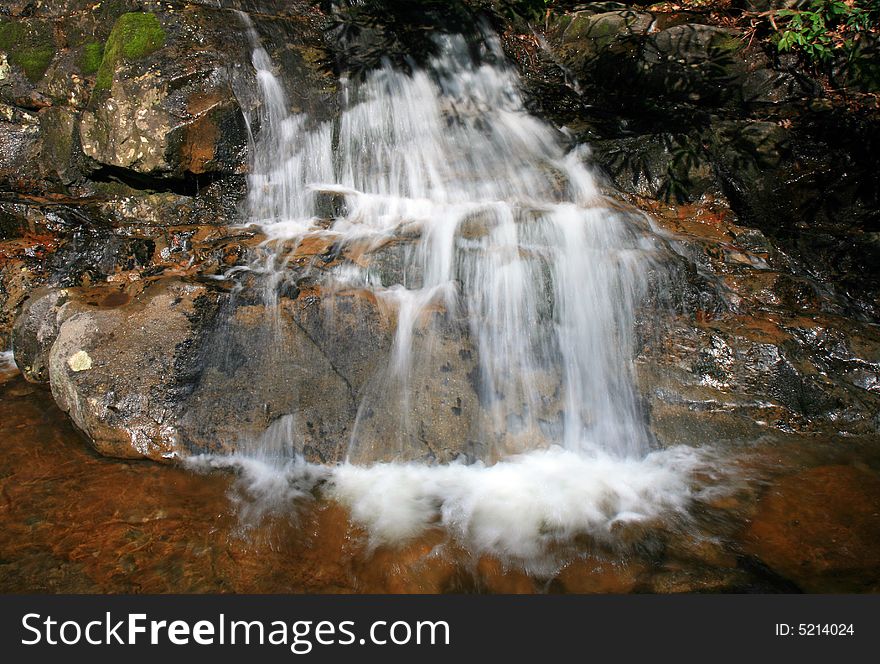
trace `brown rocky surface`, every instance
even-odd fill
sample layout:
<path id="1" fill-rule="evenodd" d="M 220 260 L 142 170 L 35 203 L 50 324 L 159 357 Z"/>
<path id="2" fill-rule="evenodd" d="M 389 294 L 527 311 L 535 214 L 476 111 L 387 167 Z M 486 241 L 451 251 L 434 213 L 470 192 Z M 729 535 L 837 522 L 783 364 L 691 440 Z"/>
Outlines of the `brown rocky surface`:
<path id="1" fill-rule="evenodd" d="M 743 536 L 743 548 L 808 592 L 878 592 L 880 585 L 880 477 L 869 469 L 842 465 L 818 467 L 780 478 L 769 486 Z"/>

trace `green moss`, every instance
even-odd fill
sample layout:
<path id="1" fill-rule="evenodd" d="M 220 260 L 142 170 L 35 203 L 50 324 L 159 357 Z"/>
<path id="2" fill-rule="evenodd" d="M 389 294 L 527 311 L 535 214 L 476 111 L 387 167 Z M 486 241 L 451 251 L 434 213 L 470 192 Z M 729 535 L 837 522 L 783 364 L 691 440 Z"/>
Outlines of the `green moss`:
<path id="1" fill-rule="evenodd" d="M 90 42 L 85 44 L 82 48 L 78 62 L 80 70 L 85 74 L 92 74 L 98 71 L 101 64 L 104 52 L 104 45 L 99 42 Z"/>
<path id="2" fill-rule="evenodd" d="M 26 30 L 22 24 L 13 22 L 0 23 L 0 49 L 8 52 L 16 45 L 21 42 L 26 35 Z"/>
<path id="3" fill-rule="evenodd" d="M 146 56 L 164 46 L 166 35 L 154 13 L 125 13 L 117 19 L 104 47 L 103 56 L 97 75 L 95 90 L 110 89 L 116 68 L 121 60 L 135 60 Z"/>
<path id="4" fill-rule="evenodd" d="M 0 50 L 7 51 L 9 61 L 21 68 L 29 80 L 33 82 L 40 80 L 50 64 L 55 54 L 55 50 L 51 37 L 47 36 L 38 28 L 29 28 L 24 24 L 16 22 L 5 22 L 0 25 Z"/>
<path id="5" fill-rule="evenodd" d="M 10 56 L 10 60 L 21 68 L 27 77 L 32 82 L 36 82 L 40 80 L 45 72 L 48 68 L 55 54 L 55 49 L 51 46 L 45 46 L 41 47 L 29 47 L 23 48 L 15 52 Z"/>

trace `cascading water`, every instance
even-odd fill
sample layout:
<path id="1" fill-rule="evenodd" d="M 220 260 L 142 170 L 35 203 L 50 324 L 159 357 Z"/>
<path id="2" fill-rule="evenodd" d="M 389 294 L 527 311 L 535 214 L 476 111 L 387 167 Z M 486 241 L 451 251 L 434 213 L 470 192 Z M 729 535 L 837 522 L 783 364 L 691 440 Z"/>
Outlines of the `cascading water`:
<path id="1" fill-rule="evenodd" d="M 263 94 L 259 132 L 254 142 L 248 206 L 251 222 L 266 234 L 262 262 L 251 269 L 262 274 L 267 310 L 273 307 L 286 274 L 285 248 L 315 236 L 331 237 L 337 250 L 355 245 L 364 254 L 399 246 L 400 266 L 391 274 L 370 262 L 349 261 L 321 273 L 321 287 L 326 294 L 348 288 L 366 289 L 396 320 L 390 355 L 363 395 L 343 464 L 323 470 L 277 457 L 292 429 L 284 418 L 243 452 L 263 459 L 262 473 L 286 473 L 288 481 L 257 480 L 254 460 L 212 458 L 208 464 L 245 466 L 257 494 L 290 496 L 290 477 L 302 477 L 303 467 L 327 480 L 330 494 L 351 508 L 352 518 L 368 527 L 375 543 L 404 538 L 438 521 L 474 548 L 523 560 L 536 558 L 550 544 L 584 532 L 602 541 L 616 524 L 683 510 L 691 493 L 688 476 L 698 463 L 694 452 L 682 449 L 651 451 L 649 431 L 639 407 L 632 376 L 633 311 L 643 291 L 655 240 L 637 219 L 619 214 L 601 197 L 579 151 L 566 152 L 556 131 L 524 110 L 515 73 L 506 63 L 497 40 L 489 36 L 476 63 L 463 36 L 439 36 L 437 55 L 425 66 L 406 73 L 387 64 L 359 81 L 342 81 L 339 118 L 322 122 L 288 112 L 285 93 L 252 26 L 253 62 Z M 424 464 L 424 421 L 416 416 L 432 392 L 424 385 L 445 380 L 442 366 L 451 343 L 462 357 L 474 355 L 474 370 L 468 374 L 479 400 L 469 426 L 470 454 L 447 464 Z M 335 201 L 336 214 L 327 221 L 327 200 Z"/>

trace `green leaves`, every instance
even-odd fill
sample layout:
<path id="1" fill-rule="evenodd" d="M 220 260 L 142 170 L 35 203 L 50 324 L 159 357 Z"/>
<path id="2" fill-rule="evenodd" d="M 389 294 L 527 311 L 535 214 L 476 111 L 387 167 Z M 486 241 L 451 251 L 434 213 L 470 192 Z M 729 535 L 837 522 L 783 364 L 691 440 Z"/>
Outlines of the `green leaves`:
<path id="1" fill-rule="evenodd" d="M 860 41 L 864 39 L 867 32 L 876 32 L 880 23 L 880 0 L 809 0 L 799 9 L 784 9 L 772 12 L 771 17 L 776 33 L 773 38 L 780 52 L 799 50 L 815 63 L 828 63 L 840 54 L 849 60 Z"/>

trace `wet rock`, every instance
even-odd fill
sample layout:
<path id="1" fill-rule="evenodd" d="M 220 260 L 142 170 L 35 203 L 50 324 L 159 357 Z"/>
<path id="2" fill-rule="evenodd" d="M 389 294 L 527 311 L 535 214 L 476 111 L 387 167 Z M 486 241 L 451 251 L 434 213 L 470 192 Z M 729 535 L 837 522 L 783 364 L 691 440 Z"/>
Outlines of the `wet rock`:
<path id="1" fill-rule="evenodd" d="M 64 316 L 63 309 L 68 300 L 68 293 L 62 289 L 48 289 L 44 288 L 31 293 L 16 321 L 12 336 L 12 345 L 16 359 L 16 363 L 25 378 L 30 382 L 41 383 L 49 383 L 49 353 L 55 341 Z"/>
<path id="2" fill-rule="evenodd" d="M 567 564 L 555 578 L 552 584 L 562 592 L 581 594 L 622 594 L 632 592 L 638 584 L 641 576 L 645 575 L 648 570 L 643 562 L 635 560 L 611 561 L 593 557 L 586 557 Z"/>
<path id="3" fill-rule="evenodd" d="M 7 259 L 0 262 L 0 343 L 4 348 L 8 348 L 11 341 L 11 335 L 17 311 L 27 297 L 30 290 L 38 286 L 39 282 L 28 269 L 24 261 Z"/>
<path id="4" fill-rule="evenodd" d="M 397 459 L 448 462 L 461 455 L 472 460 L 485 458 L 493 443 L 476 435 L 483 412 L 479 398 L 477 355 L 460 322 L 449 320 L 445 311 L 439 310 L 427 313 L 415 323 L 410 354 L 396 355 L 397 349 L 392 348 L 364 392 L 349 455 L 354 463 Z M 510 437 L 524 433 L 511 428 Z"/>
<path id="5" fill-rule="evenodd" d="M 256 304 L 233 304 L 222 312 L 222 325 L 214 332 L 207 330 L 198 350 L 181 355 L 177 362 L 196 378 L 191 393 L 184 398 L 184 413 L 180 421 L 181 440 L 191 452 L 242 452 L 271 449 L 280 454 L 300 453 L 313 462 L 338 462 L 344 455 L 356 411 L 351 385 L 312 337 L 283 310 Z"/>
<path id="6" fill-rule="evenodd" d="M 357 582 L 358 592 L 392 592 L 396 594 L 462 592 L 462 575 L 454 558 L 444 555 L 446 534 L 439 530 L 435 530 L 401 546 L 381 546 L 366 558 L 353 560 L 351 567 Z"/>
<path id="7" fill-rule="evenodd" d="M 710 325 L 688 326 L 681 321 L 667 329 L 664 339 L 651 342 L 642 350 L 637 363 L 640 389 L 650 414 L 651 426 L 659 441 L 665 444 L 701 444 L 709 440 L 733 442 L 758 439 L 774 429 L 785 432 L 808 431 L 870 435 L 876 431 L 871 414 L 880 404 L 872 390 L 875 369 L 872 362 L 857 359 L 847 351 L 843 356 L 853 358 L 840 364 L 798 337 L 815 327 L 783 329 L 768 321 L 733 317 L 727 321 L 716 319 Z"/>
<path id="8" fill-rule="evenodd" d="M 602 12 L 601 13 L 577 12 L 557 18 L 551 29 L 551 34 L 560 44 L 559 52 L 568 67 L 582 69 L 604 53 L 619 55 L 633 54 L 638 44 L 638 38 L 646 35 L 654 22 L 653 14 L 628 10 Z"/>
<path id="9" fill-rule="evenodd" d="M 50 182 L 57 181 L 63 186 L 73 183 L 82 175 L 78 164 L 74 156 L 75 152 L 74 146 L 77 118 L 75 111 L 67 107 L 60 106 L 45 109 L 39 113 L 40 125 L 40 136 L 39 167 L 43 179 Z"/>
<path id="10" fill-rule="evenodd" d="M 173 459 L 189 454 L 274 449 L 283 454 L 298 453 L 315 462 L 334 463 L 351 454 L 353 459 L 419 459 L 447 461 L 460 456 L 484 458 L 486 441 L 473 442 L 481 416 L 474 356 L 466 336 L 440 312 L 429 315 L 414 331 L 416 348 L 426 360 L 399 373 L 390 368 L 396 311 L 366 292 L 353 290 L 327 294 L 316 289 L 299 291 L 295 299 L 282 298 L 276 306 L 253 303 L 183 281 L 164 279 L 152 284 L 52 290 L 33 298 L 22 311 L 14 333 L 17 360 L 31 381 L 46 381 L 46 373 L 56 400 L 102 454 L 127 458 Z"/>
<path id="11" fill-rule="evenodd" d="M 376 247 L 372 246 L 360 247 L 356 244 L 346 247 L 345 254 L 348 259 L 369 270 L 370 274 L 374 275 L 385 288 L 400 285 L 412 289 L 421 287 L 423 282 L 423 275 L 411 265 L 410 257 L 415 249 L 411 241 L 396 239 Z"/>
<path id="12" fill-rule="evenodd" d="M 118 19 L 107 41 L 89 109 L 82 113 L 80 136 L 83 152 L 101 166 L 128 169 L 144 175 L 181 178 L 186 174 L 233 173 L 240 171 L 246 163 L 247 131 L 242 112 L 236 101 L 227 71 L 232 62 L 221 58 L 224 52 L 240 62 L 245 59 L 240 41 L 219 45 L 216 31 L 194 34 L 201 26 L 197 16 L 188 13 L 162 18 L 152 13 L 126 13 Z"/>
<path id="13" fill-rule="evenodd" d="M 229 226 L 244 222 L 239 204 L 246 195 L 246 185 L 244 176 L 233 176 L 206 183 L 200 187 L 197 179 L 165 192 L 161 186 L 157 190 L 135 188 L 113 176 L 108 176 L 108 181 L 101 183 L 95 187 L 99 195 L 91 207 L 95 216 L 108 221 L 111 225 L 122 228 L 154 227 L 158 229 L 184 225 L 195 226 Z M 134 184 L 126 178 L 127 183 Z"/>
<path id="14" fill-rule="evenodd" d="M 189 376 L 176 369 L 177 353 L 193 344 L 201 332 L 190 320 L 209 297 L 204 287 L 173 281 L 154 285 L 125 308 L 81 306 L 61 324 L 49 354 L 49 377 L 53 395 L 59 406 L 88 437 L 96 450 L 105 455 L 126 458 L 174 459 L 184 453 L 176 427 Z"/>
<path id="15" fill-rule="evenodd" d="M 808 99 L 819 95 L 821 91 L 817 83 L 804 75 L 786 71 L 778 71 L 768 68 L 761 68 L 748 73 L 742 83 L 742 98 L 745 103 L 752 104 L 778 104 Z"/>
<path id="16" fill-rule="evenodd" d="M 713 166 L 699 142 L 688 136 L 663 133 L 642 135 L 595 142 L 593 146 L 596 161 L 611 177 L 614 183 L 620 190 L 651 198 L 681 200 L 695 200 L 708 191 L 717 189 Z"/>
<path id="17" fill-rule="evenodd" d="M 743 548 L 808 592 L 876 592 L 880 579 L 880 481 L 875 473 L 849 466 L 823 466 L 781 478 L 772 484 L 758 506 L 758 511 L 742 537 Z"/>
<path id="18" fill-rule="evenodd" d="M 50 282 L 50 275 L 46 263 L 59 244 L 58 240 L 38 224 L 44 216 L 23 205 L 0 205 L 0 228 L 8 233 L 7 239 L 0 240 L 0 345 L 8 349 L 14 322 L 19 309 L 28 297 L 30 292 Z"/>
<path id="19" fill-rule="evenodd" d="M 751 191 L 760 190 L 767 186 L 761 179 L 767 177 L 767 173 L 783 164 L 790 152 L 791 134 L 778 124 L 773 122 L 729 121 L 713 125 L 711 135 L 713 143 L 713 154 L 725 173 L 735 173 L 735 177 L 742 183 L 743 188 Z"/>
<path id="20" fill-rule="evenodd" d="M 406 459 L 450 460 L 461 454 L 476 456 L 471 444 L 472 432 L 480 412 L 473 381 L 474 361 L 461 332 L 435 327 L 434 313 L 414 331 L 416 349 L 432 348 L 425 362 L 396 371 L 392 349 L 396 309 L 377 300 L 372 293 L 355 289 L 330 294 L 313 287 L 301 290 L 294 299 L 282 298 L 277 306 L 232 304 L 229 323 L 216 331 L 201 362 L 203 367 L 181 426 L 182 436 L 192 451 L 247 450 L 276 445 L 317 462 Z"/>
<path id="21" fill-rule="evenodd" d="M 681 22 L 673 16 L 625 10 L 597 14 L 578 12 L 557 18 L 547 34 L 552 51 L 560 64 L 580 85 L 583 93 L 591 98 L 609 94 L 613 102 L 648 110 L 684 103 L 710 107 L 722 106 L 742 98 L 739 87 L 745 79 L 749 66 L 741 53 L 744 47 L 742 35 L 736 31 L 694 22 Z"/>
<path id="22" fill-rule="evenodd" d="M 7 64 L 14 70 L 10 73 L 23 75 L 32 85 L 40 81 L 56 55 L 56 46 L 52 22 L 39 18 L 13 18 L 1 17 L 0 22 L 0 51 L 5 52 Z M 9 74 L 3 78 L 8 78 Z"/>
<path id="23" fill-rule="evenodd" d="M 39 121 L 36 115 L 18 108 L 0 104 L 0 187 L 7 189 L 34 189 L 40 186 L 36 183 L 37 175 L 31 166 L 39 148 Z"/>
<path id="24" fill-rule="evenodd" d="M 534 594 L 539 591 L 535 580 L 522 570 L 506 566 L 497 559 L 484 555 L 476 563 L 476 579 L 477 589 L 481 592 L 496 594 Z"/>

